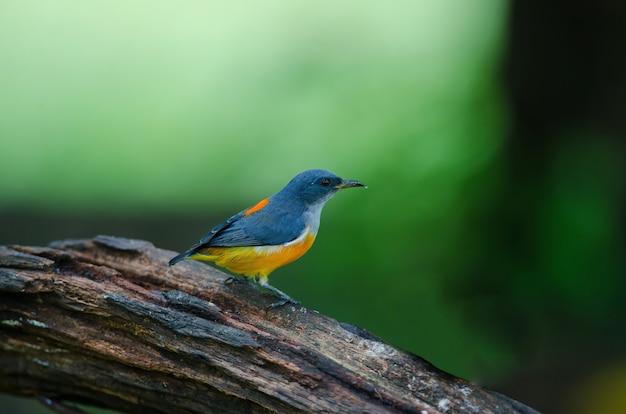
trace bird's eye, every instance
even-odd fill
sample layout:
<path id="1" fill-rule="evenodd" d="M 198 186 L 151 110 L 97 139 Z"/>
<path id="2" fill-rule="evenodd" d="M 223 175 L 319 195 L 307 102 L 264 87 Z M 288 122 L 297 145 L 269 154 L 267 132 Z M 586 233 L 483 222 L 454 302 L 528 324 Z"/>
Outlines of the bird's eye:
<path id="1" fill-rule="evenodd" d="M 330 185 L 331 181 L 329 178 L 324 178 L 320 180 L 320 184 L 325 187 L 328 187 Z"/>

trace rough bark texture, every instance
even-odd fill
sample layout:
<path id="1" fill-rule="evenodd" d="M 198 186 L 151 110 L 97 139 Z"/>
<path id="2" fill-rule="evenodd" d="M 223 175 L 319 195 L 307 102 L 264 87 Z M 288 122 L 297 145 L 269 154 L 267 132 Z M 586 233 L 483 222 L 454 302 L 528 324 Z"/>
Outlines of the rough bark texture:
<path id="1" fill-rule="evenodd" d="M 534 413 L 532 409 L 506 397 L 440 371 L 421 358 L 388 345 L 367 332 L 298 306 L 289 305 L 276 309 L 265 310 L 275 298 L 245 283 L 225 283 L 228 275 L 198 262 L 185 262 L 169 268 L 167 262 L 174 253 L 154 248 L 149 242 L 102 236 L 93 239 L 55 242 L 48 247 L 0 246 L 0 392 L 86 403 L 135 413 L 260 413 L 271 412 L 438 413 Z"/>

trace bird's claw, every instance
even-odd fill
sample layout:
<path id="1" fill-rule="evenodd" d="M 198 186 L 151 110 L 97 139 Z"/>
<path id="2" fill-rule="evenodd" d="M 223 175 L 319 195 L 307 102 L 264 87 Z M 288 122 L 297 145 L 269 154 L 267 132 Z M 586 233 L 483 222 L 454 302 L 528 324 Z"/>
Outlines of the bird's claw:
<path id="1" fill-rule="evenodd" d="M 290 297 L 284 297 L 279 301 L 275 302 L 269 305 L 269 306 L 265 309 L 268 310 L 280 307 L 290 303 L 296 306 L 301 306 L 300 302 Z"/>
<path id="2" fill-rule="evenodd" d="M 223 283 L 226 285 L 229 285 L 235 283 L 240 283 L 251 284 L 251 281 L 248 279 L 235 276 L 230 276 L 226 279 L 225 279 Z"/>

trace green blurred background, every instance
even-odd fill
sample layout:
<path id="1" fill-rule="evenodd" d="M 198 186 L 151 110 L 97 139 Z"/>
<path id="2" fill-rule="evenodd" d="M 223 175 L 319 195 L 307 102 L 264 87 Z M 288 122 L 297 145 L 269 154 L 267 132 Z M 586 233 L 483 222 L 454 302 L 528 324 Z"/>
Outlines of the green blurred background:
<path id="1" fill-rule="evenodd" d="M 369 189 L 344 191 L 326 206 L 317 243 L 304 258 L 272 274 L 272 284 L 320 312 L 369 330 L 390 343 L 422 356 L 444 370 L 502 392 L 546 413 L 626 412 L 626 250 L 625 246 L 626 78 L 626 6 L 605 1 L 595 3 L 485 0 L 470 1 L 438 0 L 385 2 L 206 2 L 98 1 L 3 1 L 0 14 L 0 244 L 44 245 L 53 240 L 106 234 L 151 240 L 156 246 L 181 252 L 222 219 L 279 190 L 294 175 L 308 168 L 323 168 L 368 184 Z M 33 401 L 7 397 L 2 404 L 14 412 L 34 412 Z"/>

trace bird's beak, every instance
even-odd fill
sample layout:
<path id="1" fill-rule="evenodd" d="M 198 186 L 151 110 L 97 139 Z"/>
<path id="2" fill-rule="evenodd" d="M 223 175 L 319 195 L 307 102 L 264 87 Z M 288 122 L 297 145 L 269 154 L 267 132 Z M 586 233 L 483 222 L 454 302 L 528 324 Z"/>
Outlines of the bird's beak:
<path id="1" fill-rule="evenodd" d="M 345 179 L 338 185 L 334 187 L 337 189 L 342 189 L 354 187 L 362 187 L 367 188 L 367 186 L 361 182 L 354 180 L 345 180 Z"/>

